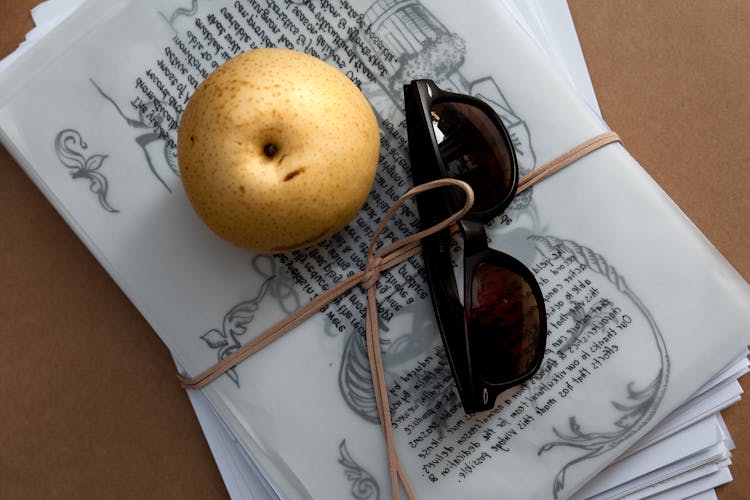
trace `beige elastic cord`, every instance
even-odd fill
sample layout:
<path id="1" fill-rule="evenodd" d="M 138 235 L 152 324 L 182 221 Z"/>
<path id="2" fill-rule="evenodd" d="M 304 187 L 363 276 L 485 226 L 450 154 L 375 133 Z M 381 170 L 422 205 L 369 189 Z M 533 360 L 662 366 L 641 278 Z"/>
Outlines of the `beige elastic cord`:
<path id="1" fill-rule="evenodd" d="M 517 194 L 522 192 L 537 183 L 556 173 L 567 166 L 584 156 L 604 146 L 614 142 L 621 142 L 619 136 L 614 132 L 610 131 L 593 137 L 550 161 L 522 178 L 519 182 L 517 190 Z"/>
<path id="2" fill-rule="evenodd" d="M 366 330 L 366 341 L 376 404 L 387 447 L 392 495 L 395 500 L 399 498 L 399 479 L 410 500 L 416 497 L 398 457 L 394 440 L 379 336 L 375 288 L 380 273 L 421 252 L 421 239 L 452 226 L 469 211 L 474 201 L 474 193 L 469 185 L 456 179 L 446 178 L 419 185 L 410 190 L 391 206 L 375 229 L 367 253 L 367 265 L 365 269 L 353 275 L 317 297 L 261 334 L 221 361 L 194 377 L 177 376 L 184 388 L 200 389 L 239 363 L 268 345 L 307 319 L 328 304 L 355 286 L 360 284 L 367 292 Z M 380 234 L 401 205 L 409 199 L 425 191 L 448 186 L 454 186 L 463 189 L 466 195 L 463 208 L 436 225 L 375 250 Z M 544 165 L 520 180 L 517 192 L 521 192 L 551 175 L 585 155 L 603 146 L 621 140 L 615 133 L 609 132 L 594 137 Z"/>

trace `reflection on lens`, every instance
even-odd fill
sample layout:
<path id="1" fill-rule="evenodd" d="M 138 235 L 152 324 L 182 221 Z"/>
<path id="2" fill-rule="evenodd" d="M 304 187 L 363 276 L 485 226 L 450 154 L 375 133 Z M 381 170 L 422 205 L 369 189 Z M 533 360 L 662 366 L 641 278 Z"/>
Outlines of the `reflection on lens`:
<path id="1" fill-rule="evenodd" d="M 474 209 L 480 211 L 488 210 L 504 199 L 512 187 L 512 173 L 513 165 L 509 150 L 512 146 L 507 143 L 505 135 L 499 130 L 497 125 L 484 110 L 471 104 L 459 102 L 438 102 L 432 104 L 431 113 L 433 128 L 442 160 L 448 170 L 447 175 L 463 180 L 470 184 L 475 194 L 476 199 Z"/>
<path id="2" fill-rule="evenodd" d="M 470 336 L 471 350 L 479 364 L 478 368 L 482 376 L 487 382 L 497 384 L 511 381 L 528 373 L 534 366 L 537 354 L 545 337 L 540 330 L 540 312 L 536 297 L 527 281 L 521 276 L 511 270 L 486 263 L 479 263 L 474 270 L 471 301 Z"/>

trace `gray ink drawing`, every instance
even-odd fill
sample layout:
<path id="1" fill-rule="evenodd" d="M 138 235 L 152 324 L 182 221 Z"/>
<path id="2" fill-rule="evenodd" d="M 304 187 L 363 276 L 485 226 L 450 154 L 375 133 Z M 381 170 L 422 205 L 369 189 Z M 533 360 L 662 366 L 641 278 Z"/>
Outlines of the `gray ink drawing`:
<path id="1" fill-rule="evenodd" d="M 221 361 L 243 346 L 238 337 L 246 334 L 265 296 L 276 298 L 282 310 L 288 314 L 300 307 L 300 300 L 296 292 L 289 282 L 277 269 L 276 263 L 273 257 L 268 255 L 255 255 L 251 264 L 255 274 L 265 278 L 254 298 L 240 302 L 232 307 L 223 317 L 221 329 L 212 329 L 200 336 L 211 349 L 216 349 L 218 361 Z M 240 388 L 239 376 L 233 367 L 225 373 Z"/>
<path id="2" fill-rule="evenodd" d="M 362 418 L 375 424 L 380 423 L 373 389 L 366 344 L 364 336 L 351 330 L 347 335 L 339 371 L 339 387 L 343 398 L 351 410 Z M 424 355 L 426 346 L 430 346 L 436 331 L 434 322 L 430 321 L 417 322 L 417 315 L 414 315 L 411 327 L 407 329 L 407 333 L 392 339 L 381 338 L 381 347 L 386 373 L 390 372 L 389 368 L 410 363 Z M 453 391 L 452 384 L 444 388 L 444 393 L 440 395 L 441 400 L 452 397 Z M 388 332 L 381 324 L 381 330 Z"/>
<path id="3" fill-rule="evenodd" d="M 55 148 L 57 156 L 64 166 L 71 170 L 70 174 L 73 179 L 84 179 L 88 181 L 90 191 L 96 195 L 99 203 L 104 210 L 111 213 L 118 213 L 119 211 L 111 206 L 107 199 L 108 191 L 108 180 L 99 170 L 108 155 L 97 154 L 85 156 L 84 152 L 88 147 L 82 138 L 80 133 L 73 129 L 64 129 L 57 134 L 55 140 Z"/>
<path id="4" fill-rule="evenodd" d="M 111 103 L 117 112 L 126 122 L 129 126 L 138 129 L 149 130 L 135 137 L 135 141 L 142 150 L 146 159 L 149 169 L 159 182 L 171 193 L 170 188 L 157 170 L 157 164 L 150 150 L 149 145 L 154 144 L 160 149 L 164 160 L 172 173 L 179 176 L 179 170 L 177 165 L 176 152 L 155 129 L 151 121 L 152 119 L 157 125 L 161 125 L 164 119 L 155 109 L 167 109 L 167 103 L 163 102 L 144 104 L 138 109 L 138 118 L 127 117 L 115 100 L 105 93 L 93 79 L 90 80 L 101 96 Z"/>
<path id="5" fill-rule="evenodd" d="M 176 9 L 168 16 L 160 12 L 159 14 L 176 33 L 176 31 L 174 24 L 178 18 L 185 16 L 186 17 L 191 17 L 195 15 L 197 11 L 198 0 L 191 0 L 191 6 L 188 8 L 181 7 Z"/>
<path id="6" fill-rule="evenodd" d="M 610 424 L 602 431 L 586 431 L 579 425 L 575 416 L 569 416 L 567 432 L 553 429 L 559 440 L 545 444 L 539 449 L 539 454 L 550 452 L 557 447 L 567 446 L 581 450 L 582 455 L 570 461 L 557 473 L 553 486 L 553 494 L 556 499 L 565 488 L 565 477 L 568 470 L 577 464 L 612 450 L 637 432 L 652 419 L 664 396 L 668 383 L 670 368 L 670 360 L 663 337 L 651 313 L 628 286 L 622 276 L 599 254 L 572 241 L 548 237 L 536 237 L 540 243 L 574 256 L 577 262 L 605 277 L 641 312 L 649 324 L 659 359 L 652 381 L 643 387 L 636 387 L 632 381 L 623 390 L 619 400 L 611 402 L 613 406 L 619 413 L 619 418 Z M 583 333 L 580 328 L 573 336 Z"/>
<path id="7" fill-rule="evenodd" d="M 245 334 L 257 311 L 260 303 L 267 293 L 269 282 L 274 278 L 268 278 L 261 286 L 255 298 L 238 303 L 226 313 L 223 320 L 221 329 L 212 329 L 200 336 L 212 349 L 217 349 L 218 362 L 229 356 L 241 347 L 238 337 Z M 239 377 L 234 368 L 229 368 L 226 373 L 239 388 Z"/>
<path id="8" fill-rule="evenodd" d="M 380 424 L 379 416 L 374 395 L 365 339 L 362 335 L 352 331 L 348 335 L 344 348 L 341 366 L 339 372 L 339 387 L 344 400 L 352 411 L 364 419 L 375 424 Z"/>
<path id="9" fill-rule="evenodd" d="M 534 169 L 536 160 L 530 141 L 528 129 L 525 123 L 513 110 L 493 78 L 487 75 L 470 81 L 460 71 L 466 57 L 465 42 L 457 35 L 453 33 L 420 2 L 411 0 L 380 0 L 372 5 L 364 15 L 362 32 L 367 29 L 377 34 L 388 52 L 395 56 L 394 60 L 385 62 L 388 76 L 375 82 L 364 84 L 363 89 L 381 119 L 387 119 L 397 124 L 403 120 L 403 85 L 413 79 L 426 78 L 433 80 L 440 87 L 446 90 L 473 95 L 489 103 L 499 115 L 511 134 L 518 158 L 520 174 L 525 175 Z M 370 49 L 376 53 L 384 52 L 372 43 Z"/>
<path id="10" fill-rule="evenodd" d="M 352 497 L 359 500 L 378 500 L 380 491 L 378 484 L 374 477 L 354 460 L 347 448 L 345 439 L 339 445 L 339 454 L 338 463 L 344 467 L 344 472 L 347 479 L 352 483 L 351 488 Z"/>

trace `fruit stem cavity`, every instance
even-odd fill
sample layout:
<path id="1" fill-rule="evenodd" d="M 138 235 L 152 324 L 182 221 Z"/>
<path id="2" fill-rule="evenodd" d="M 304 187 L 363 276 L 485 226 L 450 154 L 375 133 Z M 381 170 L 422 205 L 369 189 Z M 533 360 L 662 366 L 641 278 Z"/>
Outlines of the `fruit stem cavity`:
<path id="1" fill-rule="evenodd" d="M 272 143 L 268 143 L 263 146 L 263 152 L 265 156 L 269 158 L 273 158 L 277 153 L 279 149 L 278 146 Z"/>

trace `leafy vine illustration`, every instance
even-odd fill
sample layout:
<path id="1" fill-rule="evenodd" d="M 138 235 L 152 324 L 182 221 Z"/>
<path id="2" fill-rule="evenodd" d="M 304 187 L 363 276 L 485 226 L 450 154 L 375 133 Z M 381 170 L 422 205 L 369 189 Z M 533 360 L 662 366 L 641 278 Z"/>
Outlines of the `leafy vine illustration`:
<path id="1" fill-rule="evenodd" d="M 265 278 L 255 297 L 241 302 L 232 307 L 225 315 L 222 321 L 221 329 L 212 329 L 200 336 L 210 348 L 218 350 L 217 356 L 219 362 L 240 348 L 242 344 L 238 338 L 247 332 L 263 299 L 268 295 L 277 299 L 283 311 L 289 313 L 297 309 L 300 304 L 299 298 L 294 290 L 276 268 L 276 263 L 273 257 L 268 255 L 257 255 L 253 258 L 252 267 L 256 273 Z M 226 373 L 239 388 L 240 384 L 239 377 L 235 369 L 231 368 Z"/>
<path id="2" fill-rule="evenodd" d="M 645 317 L 650 327 L 658 351 L 660 366 L 654 378 L 645 387 L 637 388 L 635 383 L 631 382 L 626 386 L 622 399 L 611 403 L 620 415 L 609 430 L 598 432 L 584 430 L 573 415 L 568 420 L 568 431 L 552 428 L 559 440 L 547 443 L 540 448 L 538 454 L 548 452 L 554 448 L 562 446 L 572 447 L 581 450 L 583 454 L 565 464 L 557 474 L 553 484 L 553 494 L 556 499 L 565 487 L 566 473 L 572 466 L 610 451 L 632 436 L 651 420 L 662 400 L 667 387 L 670 368 L 670 360 L 663 337 L 653 317 L 644 305 L 627 285 L 623 277 L 599 254 L 570 240 L 563 240 L 548 236 L 536 236 L 534 239 L 560 251 L 572 255 L 577 262 L 604 276 L 615 286 L 617 290 L 630 299 Z"/>
<path id="3" fill-rule="evenodd" d="M 269 282 L 274 278 L 267 278 L 261 286 L 256 297 L 236 305 L 226 313 L 222 322 L 222 329 L 211 329 L 200 337 L 213 349 L 218 349 L 218 362 L 223 360 L 241 347 L 241 343 L 237 337 L 247 333 L 249 323 L 253 320 L 261 302 L 268 290 Z M 234 368 L 229 368 L 226 373 L 238 387 L 240 386 L 238 374 Z"/>
<path id="4" fill-rule="evenodd" d="M 177 8 L 168 16 L 160 12 L 159 13 L 170 26 L 173 30 L 175 29 L 174 24 L 176 20 L 183 16 L 188 17 L 194 16 L 197 11 L 198 0 L 191 0 L 191 4 L 190 8 L 185 8 L 183 7 Z"/>
<path id="5" fill-rule="evenodd" d="M 55 140 L 55 149 L 58 157 L 64 166 L 72 170 L 70 174 L 73 179 L 88 179 L 91 192 L 97 195 L 99 203 L 107 212 L 116 213 L 120 211 L 111 206 L 107 199 L 108 189 L 108 180 L 99 170 L 108 155 L 97 154 L 86 157 L 83 153 L 88 147 L 82 138 L 80 133 L 73 129 L 64 129 L 57 134 Z"/>
<path id="6" fill-rule="evenodd" d="M 379 499 L 379 487 L 374 477 L 354 460 L 347 448 L 345 439 L 339 444 L 339 456 L 338 463 L 344 466 L 346 478 L 352 483 L 351 490 L 352 496 L 359 500 L 375 500 Z"/>
<path id="7" fill-rule="evenodd" d="M 338 380 L 341 394 L 345 402 L 353 412 L 365 420 L 375 424 L 380 423 L 372 381 L 365 339 L 360 333 L 350 331 L 346 340 L 342 354 Z M 386 371 L 390 373 L 390 367 L 396 367 L 400 365 L 407 365 L 425 356 L 425 347 L 430 345 L 435 334 L 435 324 L 431 321 L 423 321 L 414 317 L 410 328 L 406 328 L 408 333 L 392 339 L 381 338 L 381 347 Z M 444 393 L 441 398 L 450 397 L 454 387 L 450 384 L 444 388 Z M 388 331 L 387 325 L 380 324 L 381 331 Z M 442 345 L 439 350 L 442 356 L 446 356 Z"/>

